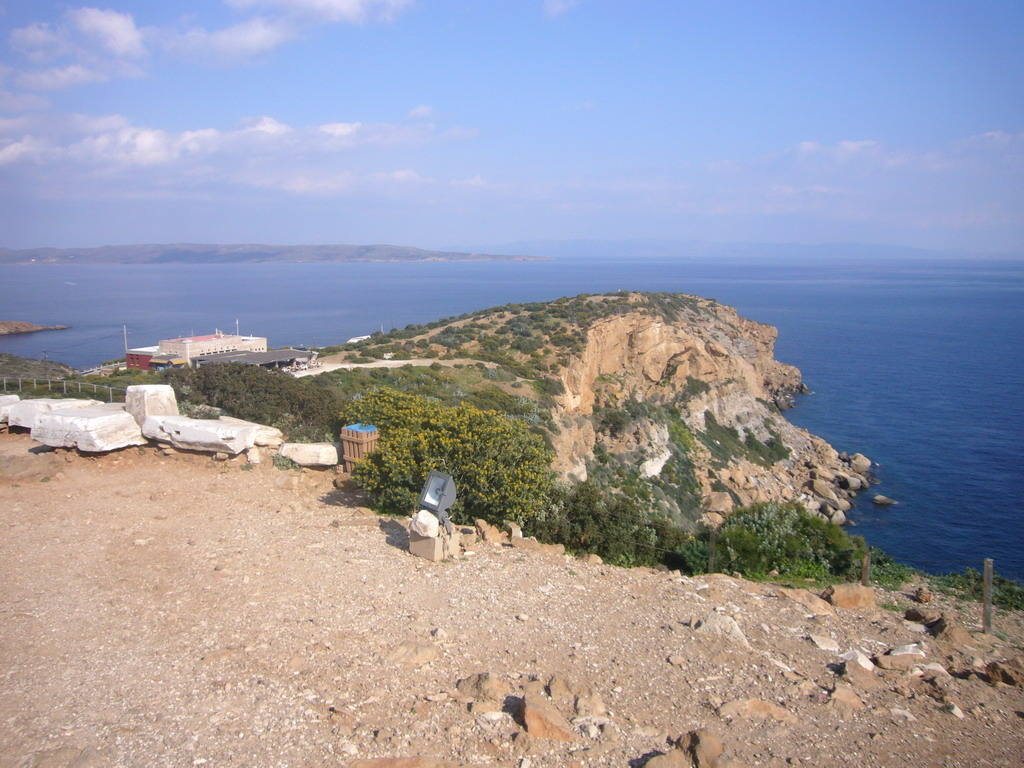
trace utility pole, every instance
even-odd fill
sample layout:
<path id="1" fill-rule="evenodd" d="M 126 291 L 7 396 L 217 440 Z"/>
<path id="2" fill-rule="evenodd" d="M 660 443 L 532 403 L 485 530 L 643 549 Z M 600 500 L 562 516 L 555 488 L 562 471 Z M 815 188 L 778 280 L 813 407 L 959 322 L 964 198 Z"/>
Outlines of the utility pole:
<path id="1" fill-rule="evenodd" d="M 124 339 L 124 352 L 127 357 L 128 348 L 127 331 L 126 325 L 123 325 Z"/>

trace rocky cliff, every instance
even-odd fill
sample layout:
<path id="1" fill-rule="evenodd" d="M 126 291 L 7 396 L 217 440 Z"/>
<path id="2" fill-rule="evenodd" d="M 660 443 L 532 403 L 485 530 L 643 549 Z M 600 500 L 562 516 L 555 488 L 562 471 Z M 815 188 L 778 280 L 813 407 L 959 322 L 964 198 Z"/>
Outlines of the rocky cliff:
<path id="1" fill-rule="evenodd" d="M 595 321 L 587 331 L 583 349 L 558 373 L 565 392 L 557 397 L 556 470 L 579 481 L 595 473 L 651 484 L 657 501 L 685 520 L 685 496 L 697 501 L 713 523 L 736 506 L 771 500 L 796 500 L 836 522 L 844 522 L 851 492 L 866 486 L 870 462 L 859 455 L 855 461 L 837 453 L 827 442 L 788 422 L 781 413 L 803 387 L 800 371 L 773 358 L 777 329 L 740 317 L 734 309 L 696 297 L 685 297 L 671 319 L 653 310 L 640 293 L 630 296 L 634 309 Z"/>
<path id="2" fill-rule="evenodd" d="M 796 500 L 834 522 L 843 523 L 851 495 L 868 484 L 869 461 L 861 456 L 845 457 L 821 439 L 789 423 L 782 414 L 803 387 L 800 371 L 773 358 L 777 329 L 740 317 L 734 309 L 692 295 L 621 292 L 559 299 L 552 302 L 499 307 L 408 329 L 360 343 L 351 354 L 363 357 L 421 356 L 484 361 L 493 366 L 487 377 L 520 401 L 529 395 L 551 412 L 544 428 L 556 454 L 554 468 L 565 478 L 591 481 L 635 498 L 646 509 L 667 512 L 677 523 L 718 522 L 734 508 L 756 502 Z"/>

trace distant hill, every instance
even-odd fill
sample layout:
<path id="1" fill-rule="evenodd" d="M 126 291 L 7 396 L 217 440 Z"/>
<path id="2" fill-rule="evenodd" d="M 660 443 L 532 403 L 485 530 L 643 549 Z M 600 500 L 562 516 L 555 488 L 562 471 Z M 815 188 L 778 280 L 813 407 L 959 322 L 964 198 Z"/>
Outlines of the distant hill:
<path id="1" fill-rule="evenodd" d="M 74 373 L 74 368 L 63 363 L 52 361 L 44 361 L 20 357 L 0 352 L 0 376 L 14 378 L 60 378 Z M 1 389 L 0 394 L 4 394 Z"/>
<path id="2" fill-rule="evenodd" d="M 93 264 L 232 263 L 289 262 L 296 263 L 469 261 L 518 261 L 545 260 L 528 256 L 425 250 L 412 247 L 385 245 L 299 245 L 293 246 L 250 244 L 228 245 L 177 243 L 110 246 L 91 248 L 40 248 L 19 250 L 0 248 L 0 264 Z"/>
<path id="3" fill-rule="evenodd" d="M 58 325 L 52 326 L 43 326 L 32 323 L 21 321 L 0 321 L 0 335 L 9 335 L 51 330 L 64 330 L 69 328 L 69 326 Z"/>

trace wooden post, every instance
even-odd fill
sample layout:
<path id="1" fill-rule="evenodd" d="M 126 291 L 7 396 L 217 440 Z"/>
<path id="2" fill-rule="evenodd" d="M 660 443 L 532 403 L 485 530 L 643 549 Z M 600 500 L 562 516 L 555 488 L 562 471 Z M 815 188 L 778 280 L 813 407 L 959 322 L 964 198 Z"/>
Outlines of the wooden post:
<path id="1" fill-rule="evenodd" d="M 717 528 L 712 528 L 710 534 L 708 568 L 708 573 L 714 573 L 715 571 L 716 550 L 717 532 Z"/>
<path id="2" fill-rule="evenodd" d="M 983 622 L 982 626 L 983 632 L 987 634 L 991 632 L 992 626 L 992 596 L 993 574 L 993 560 L 985 557 L 984 562 L 983 605 Z"/>
<path id="3" fill-rule="evenodd" d="M 870 586 L 871 562 L 870 550 L 866 550 L 863 559 L 862 563 L 861 584 L 864 586 Z"/>

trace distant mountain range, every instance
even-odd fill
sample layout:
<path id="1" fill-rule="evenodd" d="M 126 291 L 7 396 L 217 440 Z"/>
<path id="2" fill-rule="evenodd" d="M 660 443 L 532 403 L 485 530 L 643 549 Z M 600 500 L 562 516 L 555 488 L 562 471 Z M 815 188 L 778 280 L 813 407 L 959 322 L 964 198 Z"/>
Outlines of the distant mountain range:
<path id="1" fill-rule="evenodd" d="M 110 246 L 91 248 L 41 248 L 18 250 L 0 248 L 0 264 L 14 265 L 29 264 L 153 264 L 180 263 L 196 264 L 211 263 L 309 262 L 318 263 L 343 262 L 417 262 L 440 261 L 531 261 L 548 259 L 521 255 L 498 255 L 494 254 L 427 250 L 412 247 L 385 245 L 301 245 L 293 246 L 253 244 L 227 245 L 177 243 L 158 245 L 153 244 Z"/>

